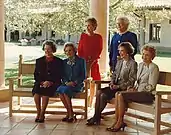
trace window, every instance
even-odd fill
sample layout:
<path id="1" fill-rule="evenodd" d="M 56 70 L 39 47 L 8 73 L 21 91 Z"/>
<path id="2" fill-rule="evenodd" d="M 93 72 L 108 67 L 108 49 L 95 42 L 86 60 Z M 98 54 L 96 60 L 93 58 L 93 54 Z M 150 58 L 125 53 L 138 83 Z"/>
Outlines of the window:
<path id="1" fill-rule="evenodd" d="M 41 28 L 38 32 L 37 30 L 37 36 L 42 36 L 42 32 Z"/>
<path id="2" fill-rule="evenodd" d="M 55 37 L 55 31 L 51 31 L 51 37 Z"/>
<path id="3" fill-rule="evenodd" d="M 152 41 L 156 42 L 160 42 L 160 40 L 161 34 L 160 36 L 161 32 L 161 24 L 157 23 L 153 24 L 150 24 L 149 34 L 150 34 L 149 40 Z"/>

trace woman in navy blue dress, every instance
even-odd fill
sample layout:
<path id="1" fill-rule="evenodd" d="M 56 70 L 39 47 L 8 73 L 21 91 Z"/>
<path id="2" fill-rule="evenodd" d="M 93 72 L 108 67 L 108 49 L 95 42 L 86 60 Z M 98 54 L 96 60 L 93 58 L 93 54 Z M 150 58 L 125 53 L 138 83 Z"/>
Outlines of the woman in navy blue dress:
<path id="1" fill-rule="evenodd" d="M 35 122 L 40 122 L 40 123 L 44 122 L 46 108 L 50 97 L 54 96 L 55 93 L 58 86 L 59 87 L 61 85 L 62 73 L 63 68 L 62 66 L 63 64 L 61 59 L 54 56 L 53 53 L 56 52 L 56 46 L 54 42 L 49 40 L 48 40 L 43 43 L 43 49 L 46 55 L 37 59 L 36 58 L 36 62 L 34 76 L 35 81 L 34 86 L 32 92 L 34 96 L 34 100 L 36 105 L 37 111 L 37 116 L 35 120 Z M 41 104 L 41 100 L 42 98 L 42 102 Z"/>
<path id="2" fill-rule="evenodd" d="M 74 44 L 70 42 L 67 42 L 64 47 L 64 51 L 68 58 L 64 60 L 63 64 L 64 68 L 64 73 L 62 81 L 63 84 L 57 89 L 57 92 L 67 111 L 67 113 L 66 117 L 63 118 L 62 121 L 71 122 L 75 121 L 74 120 L 74 114 L 72 106 L 71 98 L 77 93 L 82 91 L 84 86 L 83 81 L 85 80 L 86 76 L 86 67 L 85 60 L 81 58 L 76 55 L 77 51 L 77 50 Z"/>

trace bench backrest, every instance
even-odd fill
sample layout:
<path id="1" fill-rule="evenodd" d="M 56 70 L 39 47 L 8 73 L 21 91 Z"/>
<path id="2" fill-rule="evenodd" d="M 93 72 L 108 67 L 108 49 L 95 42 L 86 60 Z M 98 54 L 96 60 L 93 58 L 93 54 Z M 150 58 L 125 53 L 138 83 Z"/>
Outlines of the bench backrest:
<path id="1" fill-rule="evenodd" d="M 18 76 L 23 75 L 30 75 L 34 74 L 35 66 L 35 64 L 34 63 L 30 64 L 32 63 L 23 63 L 23 57 L 21 54 L 19 57 L 19 71 Z"/>
<path id="2" fill-rule="evenodd" d="M 23 57 L 21 54 L 19 57 L 19 69 L 18 76 L 20 76 L 33 75 L 34 73 L 35 67 L 35 63 L 24 63 L 23 61 Z M 171 80 L 170 82 L 171 77 L 171 73 L 169 72 L 160 71 L 159 77 L 158 84 L 163 85 L 171 86 Z M 22 85 L 22 81 L 21 79 L 18 83 L 18 85 Z"/>
<path id="3" fill-rule="evenodd" d="M 32 87 L 33 85 L 34 80 L 33 79 L 34 72 L 35 68 L 35 64 L 33 63 L 29 63 L 23 62 L 23 56 L 21 55 L 19 55 L 19 61 L 18 65 L 19 63 L 18 68 L 19 68 L 18 72 L 18 76 L 22 78 L 18 80 L 18 86 L 21 87 Z M 29 82 L 28 84 L 24 84 L 23 81 L 23 77 L 25 77 L 25 79 Z"/>
<path id="4" fill-rule="evenodd" d="M 159 77 L 158 84 L 163 85 L 171 86 L 171 73 L 169 72 L 160 71 Z"/>

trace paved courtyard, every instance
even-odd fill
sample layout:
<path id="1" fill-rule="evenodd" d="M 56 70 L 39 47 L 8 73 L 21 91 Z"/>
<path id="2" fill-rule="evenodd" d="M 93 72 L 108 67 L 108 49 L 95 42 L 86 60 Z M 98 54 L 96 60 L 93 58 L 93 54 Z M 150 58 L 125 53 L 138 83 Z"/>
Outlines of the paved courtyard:
<path id="1" fill-rule="evenodd" d="M 16 64 L 18 61 L 20 53 L 21 54 L 23 55 L 24 59 L 25 60 L 29 60 L 38 58 L 44 55 L 44 53 L 41 46 L 19 46 L 15 43 L 5 43 L 5 68 L 10 68 L 17 65 Z M 57 53 L 63 53 L 63 46 L 60 46 L 60 44 L 57 48 Z"/>
<path id="2" fill-rule="evenodd" d="M 113 116 L 106 116 L 104 120 L 102 120 L 102 124 L 99 126 L 92 126 L 90 127 L 85 125 L 86 121 L 81 116 L 77 116 L 77 121 L 73 123 L 66 123 L 61 121 L 61 118 L 65 116 L 55 115 L 46 115 L 46 119 L 45 123 L 35 123 L 34 120 L 36 115 L 34 114 L 14 114 L 12 118 L 8 117 L 8 103 L 0 103 L 0 135 L 148 135 L 148 134 L 140 132 L 141 131 L 136 130 L 126 127 L 125 131 L 121 131 L 117 133 L 114 133 L 106 131 L 106 127 L 110 126 L 112 122 L 113 118 Z M 90 110 L 89 113 L 89 117 L 92 116 L 92 110 Z M 147 123 L 141 121 L 142 125 L 147 125 Z"/>

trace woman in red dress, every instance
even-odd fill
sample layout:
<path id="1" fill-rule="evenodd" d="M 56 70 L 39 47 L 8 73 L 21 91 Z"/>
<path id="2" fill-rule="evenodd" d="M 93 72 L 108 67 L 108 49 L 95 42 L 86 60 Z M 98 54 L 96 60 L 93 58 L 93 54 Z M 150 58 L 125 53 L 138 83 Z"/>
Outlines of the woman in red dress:
<path id="1" fill-rule="evenodd" d="M 98 60 L 100 57 L 100 53 L 101 55 L 103 45 L 102 44 L 102 36 L 99 34 L 95 33 L 96 28 L 97 26 L 97 22 L 95 18 L 89 18 L 85 21 L 86 23 L 87 32 L 86 33 L 82 33 L 80 39 L 78 47 L 78 55 L 86 60 L 87 73 L 87 77 L 88 75 L 89 77 L 91 72 L 91 78 L 92 76 L 93 80 L 101 80 L 99 68 Z"/>

